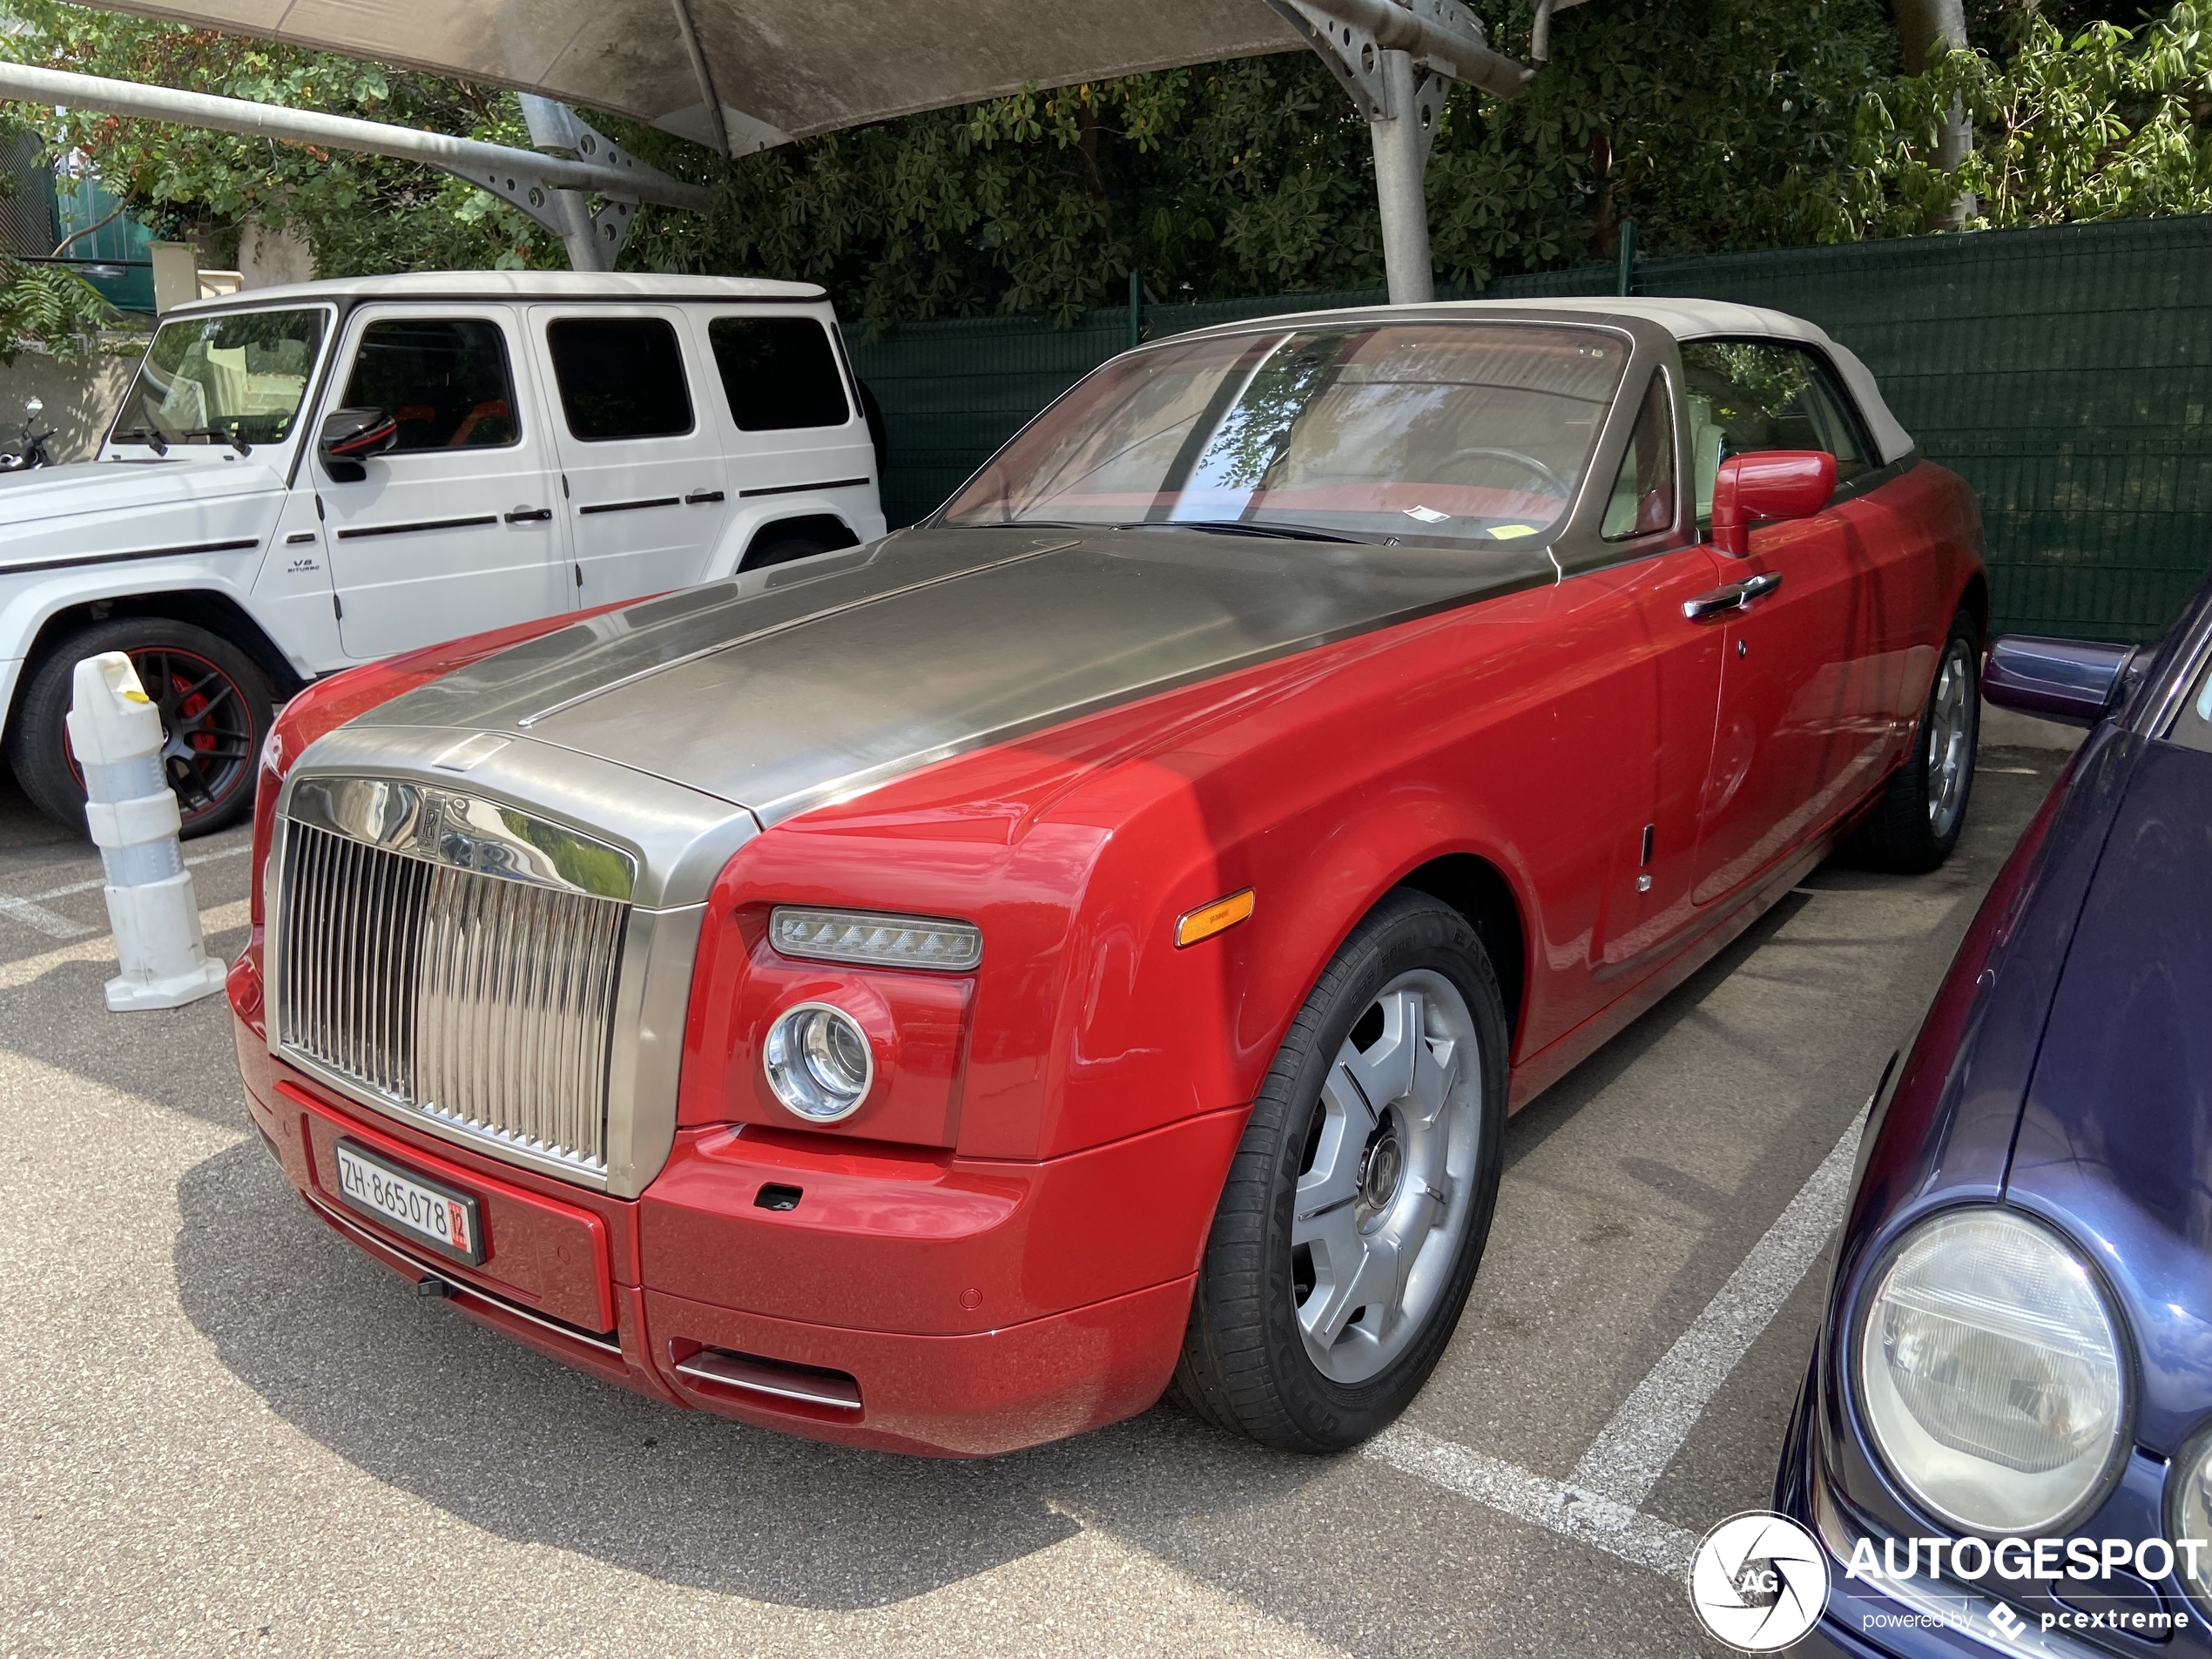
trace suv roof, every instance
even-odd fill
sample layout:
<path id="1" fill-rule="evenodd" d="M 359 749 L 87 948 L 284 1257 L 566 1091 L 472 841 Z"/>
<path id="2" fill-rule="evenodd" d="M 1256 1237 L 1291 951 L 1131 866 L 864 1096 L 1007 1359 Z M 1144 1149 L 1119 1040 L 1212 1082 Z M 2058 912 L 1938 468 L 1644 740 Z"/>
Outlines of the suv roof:
<path id="1" fill-rule="evenodd" d="M 502 299 L 588 300 L 625 301 L 688 300 L 718 301 L 810 301 L 823 299 L 826 290 L 816 284 L 718 276 L 505 271 L 428 272 L 321 280 L 253 289 L 178 307 L 166 315 L 185 315 L 307 300 Z"/>

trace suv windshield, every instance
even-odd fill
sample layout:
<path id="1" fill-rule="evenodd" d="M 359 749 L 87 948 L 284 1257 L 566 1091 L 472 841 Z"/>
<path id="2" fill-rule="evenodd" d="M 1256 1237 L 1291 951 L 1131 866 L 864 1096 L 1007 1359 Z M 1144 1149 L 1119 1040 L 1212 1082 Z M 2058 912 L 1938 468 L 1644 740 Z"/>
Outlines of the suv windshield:
<path id="1" fill-rule="evenodd" d="M 165 443 L 200 442 L 279 442 L 291 435 L 324 334 L 328 314 L 315 308 L 225 314 L 172 320 L 159 327 L 118 415 L 112 442 L 147 442 L 151 433 Z"/>
<path id="2" fill-rule="evenodd" d="M 945 524 L 1209 524 L 1446 544 L 1487 543 L 1541 535 L 1565 516 L 1629 357 L 1628 342 L 1595 328 L 1474 322 L 1314 326 L 1174 343 L 1116 360 L 1089 376 L 1006 447 L 943 510 Z"/>

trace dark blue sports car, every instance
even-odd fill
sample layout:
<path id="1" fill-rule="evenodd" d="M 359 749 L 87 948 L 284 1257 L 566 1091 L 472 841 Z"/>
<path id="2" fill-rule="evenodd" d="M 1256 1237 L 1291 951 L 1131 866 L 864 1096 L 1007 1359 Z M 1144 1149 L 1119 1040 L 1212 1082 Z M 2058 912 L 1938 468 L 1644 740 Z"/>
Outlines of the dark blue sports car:
<path id="1" fill-rule="evenodd" d="M 1832 1560 L 1827 1615 L 1800 1650 L 1858 1655 L 2212 1655 L 2212 583 L 2157 645 L 2142 649 L 2013 637 L 1992 647 L 1984 688 L 1993 702 L 2094 727 L 1987 895 L 1916 1038 L 1885 1076 L 1872 1104 L 1821 1335 L 1783 1453 L 1777 1507 L 1818 1536 Z"/>

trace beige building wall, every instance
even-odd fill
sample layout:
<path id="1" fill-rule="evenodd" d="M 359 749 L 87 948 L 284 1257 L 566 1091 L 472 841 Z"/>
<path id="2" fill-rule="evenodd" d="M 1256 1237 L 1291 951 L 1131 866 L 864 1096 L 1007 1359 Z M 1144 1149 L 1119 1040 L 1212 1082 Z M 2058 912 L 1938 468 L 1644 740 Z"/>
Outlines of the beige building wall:
<path id="1" fill-rule="evenodd" d="M 313 280 L 314 274 L 312 251 L 307 241 L 290 231 L 273 231 L 249 220 L 241 229 L 239 262 L 243 287 L 247 290 Z"/>
<path id="2" fill-rule="evenodd" d="M 12 363 L 0 364 L 0 443 L 13 438 L 23 418 L 25 401 L 35 396 L 44 401 L 40 426 L 56 430 L 49 448 L 57 464 L 91 458 L 113 417 L 138 361 L 136 353 L 128 356 L 93 355 L 75 362 L 64 362 L 42 351 L 27 348 L 18 353 Z"/>

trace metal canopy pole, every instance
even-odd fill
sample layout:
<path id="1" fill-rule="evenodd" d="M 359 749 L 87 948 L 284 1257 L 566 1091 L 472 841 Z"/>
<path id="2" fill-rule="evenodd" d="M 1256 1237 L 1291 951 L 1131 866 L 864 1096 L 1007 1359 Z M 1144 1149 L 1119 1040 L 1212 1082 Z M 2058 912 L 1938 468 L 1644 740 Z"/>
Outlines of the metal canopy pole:
<path id="1" fill-rule="evenodd" d="M 1422 303 L 1434 299 L 1434 283 L 1424 185 L 1426 170 L 1451 83 L 1459 82 L 1504 98 L 1514 98 L 1548 57 L 1550 17 L 1583 0 L 1538 0 L 1534 39 L 1536 67 L 1526 67 L 1491 50 L 1480 19 L 1453 0 L 1268 0 L 1271 6 L 1297 27 L 1339 79 L 1370 124 L 1389 297 L 1393 304 Z"/>
<path id="2" fill-rule="evenodd" d="M 1388 293 L 1392 304 L 1425 303 L 1434 299 L 1433 269 L 1425 194 L 1425 172 L 1447 91 L 1442 79 L 1417 71 L 1409 52 L 1386 49 L 1382 54 L 1382 77 L 1393 114 L 1369 118 Z"/>
<path id="3" fill-rule="evenodd" d="M 610 270 L 642 200 L 700 212 L 709 202 L 708 190 L 675 179 L 637 160 L 587 125 L 565 105 L 525 96 L 523 101 L 533 140 L 556 153 L 543 153 L 354 118 L 0 62 L 0 98 L 333 147 L 426 163 L 499 196 L 566 242 L 574 269 Z M 588 210 L 586 191 L 602 199 L 597 213 Z"/>

